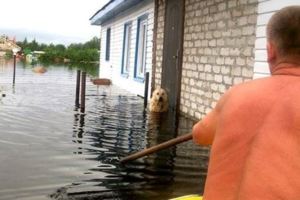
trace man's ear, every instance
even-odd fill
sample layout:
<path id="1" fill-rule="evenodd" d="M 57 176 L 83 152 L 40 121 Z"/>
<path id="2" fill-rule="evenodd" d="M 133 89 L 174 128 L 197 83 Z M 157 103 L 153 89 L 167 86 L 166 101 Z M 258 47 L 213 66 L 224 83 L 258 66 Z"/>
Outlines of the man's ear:
<path id="1" fill-rule="evenodd" d="M 267 41 L 267 59 L 268 63 L 272 63 L 276 60 L 277 54 L 275 45 L 270 41 Z"/>

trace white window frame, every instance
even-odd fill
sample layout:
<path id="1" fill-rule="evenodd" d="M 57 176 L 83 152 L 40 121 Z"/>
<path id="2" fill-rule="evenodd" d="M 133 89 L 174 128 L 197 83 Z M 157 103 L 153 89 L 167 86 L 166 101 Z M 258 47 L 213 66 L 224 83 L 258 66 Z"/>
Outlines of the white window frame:
<path id="1" fill-rule="evenodd" d="M 131 48 L 132 28 L 132 24 L 131 22 L 124 24 L 124 31 L 123 46 L 122 63 L 122 68 L 121 72 L 122 74 L 126 74 L 128 75 L 130 67 Z"/>
<path id="2" fill-rule="evenodd" d="M 137 79 L 144 80 L 146 69 L 147 49 L 147 34 L 148 28 L 147 19 L 147 15 L 144 15 L 138 18 L 137 31 L 136 53 L 135 66 L 135 72 L 134 77 Z"/>

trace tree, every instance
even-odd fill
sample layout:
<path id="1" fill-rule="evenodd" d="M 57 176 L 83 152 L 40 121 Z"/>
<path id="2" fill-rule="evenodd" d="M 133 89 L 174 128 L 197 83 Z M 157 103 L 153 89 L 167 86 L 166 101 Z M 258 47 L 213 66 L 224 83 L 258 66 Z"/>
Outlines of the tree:
<path id="1" fill-rule="evenodd" d="M 84 47 L 88 49 L 96 49 L 100 50 L 100 39 L 96 37 L 93 37 L 92 39 L 84 44 Z"/>
<path id="2" fill-rule="evenodd" d="M 66 47 L 62 44 L 55 44 L 57 45 L 52 44 L 52 43 L 48 45 L 44 44 L 38 44 L 35 39 L 30 42 L 28 42 L 26 38 L 25 38 L 23 42 L 18 42 L 18 44 L 23 50 L 25 54 L 29 53 L 33 51 L 40 50 L 45 51 L 45 54 L 42 55 L 38 58 L 42 61 L 51 62 L 63 61 L 64 58 L 70 59 L 72 63 L 73 62 L 87 62 L 98 61 L 99 59 L 100 39 L 96 37 L 93 37 L 92 39 L 85 43 L 84 44 L 80 43 L 73 43 Z"/>

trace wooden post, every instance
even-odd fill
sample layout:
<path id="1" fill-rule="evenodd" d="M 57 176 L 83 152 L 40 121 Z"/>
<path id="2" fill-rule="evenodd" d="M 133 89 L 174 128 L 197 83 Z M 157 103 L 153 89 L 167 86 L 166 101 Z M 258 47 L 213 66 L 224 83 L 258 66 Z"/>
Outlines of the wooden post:
<path id="1" fill-rule="evenodd" d="M 13 72 L 13 85 L 15 85 L 15 81 L 16 69 L 16 56 L 14 52 L 13 61 L 14 59 Z"/>
<path id="2" fill-rule="evenodd" d="M 79 102 L 80 88 L 80 79 L 81 71 L 79 70 L 77 70 L 76 86 L 76 88 L 75 101 L 75 105 L 77 109 L 79 106 Z"/>
<path id="3" fill-rule="evenodd" d="M 86 90 L 85 92 L 86 88 L 86 72 L 82 72 L 81 88 L 81 100 L 80 109 L 81 113 L 84 113 L 85 111 L 85 96 Z"/>
<path id="4" fill-rule="evenodd" d="M 148 96 L 149 80 L 149 72 L 146 72 L 145 80 L 145 84 L 144 99 L 144 108 L 148 107 L 147 106 Z"/>

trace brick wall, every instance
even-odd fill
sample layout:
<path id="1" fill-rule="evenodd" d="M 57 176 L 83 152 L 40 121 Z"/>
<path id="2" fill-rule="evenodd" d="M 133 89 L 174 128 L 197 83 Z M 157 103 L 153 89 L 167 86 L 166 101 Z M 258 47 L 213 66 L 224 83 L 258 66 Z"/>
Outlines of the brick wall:
<path id="1" fill-rule="evenodd" d="M 230 86 L 249 80 L 253 79 L 254 51 L 254 47 L 256 38 L 255 34 L 257 18 L 257 0 L 185 0 L 185 20 L 182 74 L 180 112 L 192 118 L 200 119 L 215 106 L 217 101 Z M 161 82 L 162 61 L 165 6 L 165 0 L 159 0 L 158 19 L 156 40 L 157 44 L 156 50 L 155 77 L 155 86 L 160 86 Z"/>
<path id="2" fill-rule="evenodd" d="M 156 55 L 152 55 L 155 56 L 156 56 L 156 63 L 154 63 L 155 71 L 155 87 L 159 87 L 161 84 L 162 65 L 163 47 L 164 25 L 165 5 L 165 1 L 159 0 L 158 2 L 159 4 L 157 18 L 157 26 L 156 43 Z"/>
<path id="3" fill-rule="evenodd" d="M 226 90 L 231 86 L 252 79 L 253 75 L 255 32 L 257 16 L 257 0 L 186 0 L 185 28 L 184 33 L 184 41 L 183 64 L 181 91 L 181 102 L 180 111 L 193 118 L 201 118 L 214 107 L 217 101 Z"/>

